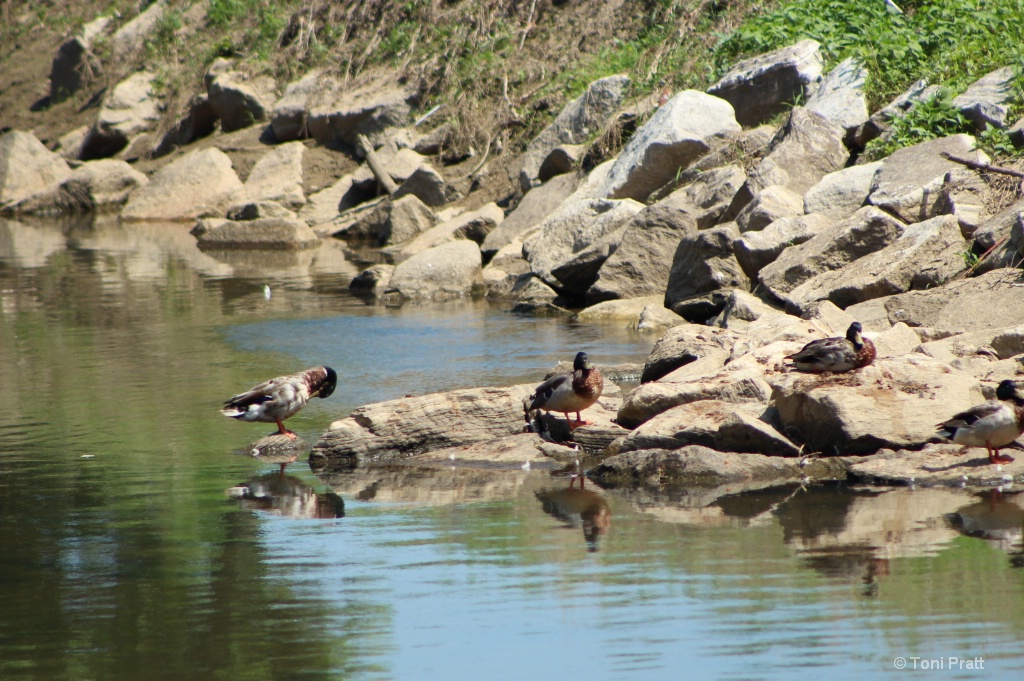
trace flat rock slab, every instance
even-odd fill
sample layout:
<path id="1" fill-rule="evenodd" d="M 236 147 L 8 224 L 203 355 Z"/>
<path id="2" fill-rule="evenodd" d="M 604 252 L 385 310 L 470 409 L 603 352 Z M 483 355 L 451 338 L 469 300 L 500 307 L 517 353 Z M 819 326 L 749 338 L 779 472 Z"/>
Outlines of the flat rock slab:
<path id="1" fill-rule="evenodd" d="M 1014 462 L 994 465 L 989 462 L 984 448 L 970 448 L 949 444 L 930 444 L 920 451 L 883 449 L 871 456 L 864 457 L 849 466 L 849 472 L 852 478 L 879 483 L 901 485 L 935 485 L 981 487 L 992 487 L 1015 482 L 1024 482 L 1024 452 L 1012 447 L 1000 452 L 1015 458 Z"/>

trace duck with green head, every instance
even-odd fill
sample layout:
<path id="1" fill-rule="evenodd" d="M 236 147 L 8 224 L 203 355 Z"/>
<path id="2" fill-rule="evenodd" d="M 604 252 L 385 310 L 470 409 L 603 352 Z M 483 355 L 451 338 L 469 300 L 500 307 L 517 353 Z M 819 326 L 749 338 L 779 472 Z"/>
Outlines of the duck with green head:
<path id="1" fill-rule="evenodd" d="M 297 413 L 314 397 L 327 398 L 335 391 L 337 380 L 337 373 L 329 367 L 319 365 L 294 374 L 274 378 L 259 384 L 242 393 L 236 395 L 226 401 L 221 413 L 226 416 L 242 421 L 276 423 L 278 427 L 278 433 L 294 441 L 298 436 L 283 425 L 283 421 Z"/>
<path id="2" fill-rule="evenodd" d="M 849 327 L 845 337 L 836 337 L 816 340 L 806 344 L 801 350 L 784 358 L 793 362 L 786 367 L 809 373 L 837 373 L 846 372 L 866 366 L 872 363 L 876 355 L 875 346 L 870 340 L 862 336 L 862 325 L 858 322 L 853 322 Z"/>
<path id="3" fill-rule="evenodd" d="M 539 385 L 529 399 L 528 412 L 538 409 L 563 413 L 570 429 L 588 423 L 581 419 L 580 412 L 591 406 L 599 399 L 603 390 L 604 380 L 600 370 L 593 366 L 586 352 L 579 352 L 574 359 L 573 373 L 552 376 Z M 569 417 L 569 413 L 576 413 L 575 424 Z"/>
<path id="4" fill-rule="evenodd" d="M 1013 442 L 1024 433 L 1024 399 L 1013 380 L 1008 379 L 1001 382 L 997 387 L 996 398 L 974 406 L 937 425 L 940 436 L 962 445 L 986 448 L 990 463 L 1008 463 L 1014 461 L 1012 457 L 999 454 L 999 449 Z"/>

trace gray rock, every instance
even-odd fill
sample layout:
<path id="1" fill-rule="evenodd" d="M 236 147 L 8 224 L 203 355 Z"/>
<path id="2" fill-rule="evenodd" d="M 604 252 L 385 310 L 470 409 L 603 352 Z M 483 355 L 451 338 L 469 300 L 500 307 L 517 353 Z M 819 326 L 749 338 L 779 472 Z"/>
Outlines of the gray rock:
<path id="1" fill-rule="evenodd" d="M 167 0 L 156 0 L 132 19 L 119 28 L 111 39 L 111 50 L 114 56 L 125 61 L 130 61 L 143 47 L 147 39 L 155 30 L 167 11 Z"/>
<path id="2" fill-rule="evenodd" d="M 973 83 L 960 95 L 953 99 L 952 104 L 969 120 L 973 123 L 978 131 L 982 132 L 990 125 L 996 128 L 1006 128 L 1008 111 L 1016 94 L 1014 87 L 1014 67 L 1006 66 L 987 74 Z"/>
<path id="3" fill-rule="evenodd" d="M 863 64 L 856 57 L 851 57 L 837 64 L 823 80 L 805 104 L 806 108 L 820 114 L 826 119 L 846 131 L 845 141 L 852 142 L 857 129 L 869 119 L 869 113 L 864 90 L 868 73 Z"/>
<path id="4" fill-rule="evenodd" d="M 619 445 L 619 453 L 653 449 L 676 450 L 691 444 L 714 448 L 717 434 L 723 424 L 738 411 L 745 411 L 755 414 L 759 413 L 764 409 L 758 404 L 739 405 L 714 399 L 709 399 L 677 405 L 653 417 L 630 432 Z"/>
<path id="5" fill-rule="evenodd" d="M 675 253 L 682 238 L 687 235 L 694 236 L 697 231 L 696 223 L 686 212 L 665 204 L 658 203 L 641 211 L 628 223 L 616 249 L 604 262 L 598 271 L 596 280 L 586 293 L 588 304 L 619 298 L 635 298 L 652 295 L 663 295 L 667 287 Z"/>
<path id="6" fill-rule="evenodd" d="M 788 293 L 806 281 L 826 271 L 837 270 L 859 258 L 884 248 L 898 239 L 907 226 L 874 206 L 868 206 L 861 209 L 848 219 L 837 222 L 802 244 L 785 249 L 775 261 L 761 269 L 758 276 L 761 287 L 780 300 L 785 300 Z"/>
<path id="7" fill-rule="evenodd" d="M 387 217 L 383 225 L 383 230 L 378 242 L 386 245 L 392 245 L 406 242 L 435 226 L 437 219 L 435 213 L 414 195 L 408 195 L 387 202 Z"/>
<path id="8" fill-rule="evenodd" d="M 782 374 L 772 380 L 772 402 L 778 412 L 779 421 L 787 435 L 807 446 L 808 451 L 819 451 L 829 455 L 869 453 L 883 447 L 919 448 L 936 437 L 935 423 L 984 400 L 977 379 L 954 370 L 947 364 L 918 354 L 901 358 L 877 359 L 873 364 L 855 372 L 824 377 L 793 373 Z"/>
<path id="9" fill-rule="evenodd" d="M 978 277 L 953 281 L 940 288 L 926 291 L 913 291 L 884 298 L 884 305 L 891 323 L 904 322 L 912 327 L 930 327 L 955 331 L 967 330 L 998 329 L 1024 324 L 1024 298 L 1021 294 L 1020 269 L 1007 268 L 992 271 Z"/>
<path id="10" fill-rule="evenodd" d="M 1000 215 L 985 223 L 985 225 L 974 233 L 975 244 L 988 253 L 975 267 L 975 273 L 983 273 L 1002 268 L 1019 268 L 1024 262 L 1024 212 L 1022 204 L 1018 203 Z"/>
<path id="11" fill-rule="evenodd" d="M 349 417 L 335 421 L 313 447 L 313 456 L 336 460 L 357 460 L 362 462 L 400 459 L 414 454 L 450 447 L 478 444 L 521 432 L 523 427 L 522 401 L 533 392 L 534 384 L 507 387 L 474 388 L 405 398 L 367 405 L 355 409 Z"/>
<path id="12" fill-rule="evenodd" d="M 245 79 L 242 75 L 235 72 L 227 72 L 215 75 L 208 84 L 207 92 L 211 106 L 221 122 L 221 128 L 226 132 L 242 129 L 266 120 L 274 96 L 272 80 L 265 78 Z"/>
<path id="13" fill-rule="evenodd" d="M 303 187 L 303 161 L 305 146 L 300 142 L 294 141 L 273 147 L 259 159 L 250 171 L 243 188 L 240 200 L 244 202 L 273 201 L 293 209 L 301 208 L 306 202 Z"/>
<path id="14" fill-rule="evenodd" d="M 975 139 L 968 135 L 959 134 L 930 140 L 898 150 L 884 160 L 882 167 L 875 173 L 868 199 L 869 203 L 885 210 L 907 223 L 917 222 L 934 217 L 937 213 L 936 207 L 946 174 L 954 169 L 962 170 L 963 166 L 945 158 L 941 154 L 946 153 L 987 162 L 988 158 L 983 152 L 975 150 Z"/>
<path id="15" fill-rule="evenodd" d="M 209 101 L 209 96 L 204 93 L 196 95 L 190 100 L 187 113 L 171 129 L 166 132 L 154 148 L 152 152 L 153 157 L 160 157 L 172 152 L 214 132 L 216 128 L 218 117 Z"/>
<path id="16" fill-rule="evenodd" d="M 592 82 L 585 92 L 567 105 L 550 125 L 531 141 L 522 157 L 522 168 L 520 172 L 520 184 L 523 191 L 527 191 L 541 180 L 540 169 L 552 150 L 561 145 L 578 145 L 587 142 L 598 131 L 606 125 L 622 104 L 624 93 L 630 82 L 626 75 L 615 75 Z"/>
<path id="17" fill-rule="evenodd" d="M 736 204 L 753 198 L 765 188 L 772 185 L 781 185 L 802 196 L 826 175 L 844 168 L 850 154 L 843 143 L 843 131 L 820 115 L 797 106 L 792 111 L 786 123 L 774 137 L 765 156 L 748 174 L 747 184 L 737 195 L 733 210 L 738 211 L 742 206 Z"/>
<path id="18" fill-rule="evenodd" d="M 804 213 L 818 213 L 838 219 L 842 219 L 850 216 L 863 206 L 870 192 L 873 179 L 876 172 L 882 165 L 880 161 L 845 168 L 826 175 L 816 184 L 809 189 L 804 196 Z"/>
<path id="19" fill-rule="evenodd" d="M 63 181 L 72 173 L 67 163 L 58 155 L 50 151 L 32 134 L 20 131 L 12 131 L 0 136 L 0 205 L 19 201 L 46 190 L 52 185 Z"/>
<path id="20" fill-rule="evenodd" d="M 274 105 L 270 115 L 271 128 L 276 139 L 281 142 L 302 139 L 310 136 L 308 125 L 309 112 L 326 98 L 333 95 L 339 89 L 336 81 L 315 68 L 302 76 L 299 80 L 289 83 L 285 88 L 284 92 Z"/>
<path id="21" fill-rule="evenodd" d="M 685 319 L 663 306 L 663 296 L 658 302 L 646 305 L 641 312 L 637 321 L 635 328 L 637 332 L 658 332 L 687 323 Z"/>
<path id="22" fill-rule="evenodd" d="M 88 126 L 80 126 L 61 136 L 53 150 L 68 162 L 74 162 L 78 160 L 82 145 L 87 136 L 90 129 Z"/>
<path id="23" fill-rule="evenodd" d="M 642 450 L 609 457 L 587 474 L 602 486 L 609 488 L 629 487 L 678 488 L 712 488 L 720 486 L 730 486 L 721 494 L 734 494 L 758 483 L 776 483 L 807 478 L 822 479 L 842 479 L 846 477 L 847 460 L 840 458 L 819 459 L 812 461 L 806 466 L 801 466 L 793 459 L 742 453 L 726 453 L 696 445 L 691 445 L 678 450 Z"/>
<path id="24" fill-rule="evenodd" d="M 739 338 L 736 333 L 728 330 L 687 323 L 674 326 L 665 333 L 654 346 L 644 366 L 641 378 L 642 384 L 655 381 L 671 373 L 677 369 L 711 355 L 720 355 L 724 357 Z"/>
<path id="25" fill-rule="evenodd" d="M 61 45 L 52 63 L 50 75 L 50 99 L 52 103 L 58 103 L 77 93 L 85 84 L 95 76 L 93 70 L 98 63 L 91 52 L 92 45 L 96 37 L 101 34 L 112 19 L 108 17 L 100 17 L 85 26 L 77 34 L 70 37 Z"/>
<path id="26" fill-rule="evenodd" d="M 990 491 L 1009 482 L 1024 482 L 1024 462 L 1019 455 L 1014 462 L 997 466 L 990 465 L 984 448 L 969 449 L 965 457 L 964 447 L 957 445 L 930 445 L 919 451 L 883 449 L 871 456 L 861 458 L 849 466 L 849 475 L 855 480 L 875 484 L 904 486 L 910 484 L 920 485 L 937 491 L 939 485 L 951 487 L 978 487 Z M 951 514 L 950 522 L 954 522 L 953 517 L 960 514 Z M 987 507 L 990 501 L 980 501 Z"/>
<path id="27" fill-rule="evenodd" d="M 297 219 L 295 212 L 274 201 L 255 201 L 248 203 L 240 203 L 230 208 L 227 214 L 228 219 L 236 221 L 256 220 L 262 218 L 276 218 Z"/>
<path id="28" fill-rule="evenodd" d="M 441 244 L 460 239 L 468 239 L 479 245 L 487 235 L 505 218 L 502 209 L 492 202 L 474 211 L 467 211 L 427 229 L 418 235 L 398 251 L 398 257 L 405 258 Z"/>
<path id="29" fill-rule="evenodd" d="M 160 117 L 159 104 L 152 90 L 155 74 L 140 71 L 117 84 L 104 99 L 96 121 L 80 148 L 80 157 L 83 161 L 110 157 L 125 149 L 134 138 L 147 131 L 154 129 Z"/>
<path id="30" fill-rule="evenodd" d="M 801 449 L 778 431 L 760 415 L 736 407 L 720 425 L 714 437 L 713 446 L 718 451 L 754 453 L 772 456 L 797 457 L 802 453 Z"/>
<path id="31" fill-rule="evenodd" d="M 198 246 L 204 250 L 272 250 L 297 251 L 320 247 L 320 240 L 306 223 L 298 219 L 276 218 L 260 218 L 255 220 L 245 221 L 229 221 L 200 235 L 198 239 Z"/>
<path id="32" fill-rule="evenodd" d="M 938 94 L 941 89 L 937 86 L 929 86 L 927 80 L 923 79 L 916 82 L 881 109 L 870 116 L 868 120 L 860 126 L 854 135 L 854 141 L 856 145 L 862 148 L 870 141 L 878 137 L 890 129 L 892 120 L 905 115 L 919 103 L 929 100 Z"/>
<path id="33" fill-rule="evenodd" d="M 308 131 L 321 144 L 330 148 L 351 147 L 358 149 L 358 135 L 365 135 L 373 146 L 377 146 L 385 141 L 388 131 L 406 125 L 415 93 L 405 89 L 378 83 L 372 83 L 353 90 L 334 93 L 328 100 L 313 107 L 308 114 Z"/>
<path id="34" fill-rule="evenodd" d="M 746 180 L 746 173 L 737 165 L 727 165 L 698 173 L 689 183 L 674 191 L 657 203 L 680 208 L 690 214 L 696 222 L 698 229 L 707 229 L 716 225 L 728 209 L 733 199 Z"/>
<path id="35" fill-rule="evenodd" d="M 582 322 L 593 322 L 624 321 L 635 327 L 642 311 L 652 305 L 661 306 L 663 295 L 650 295 L 641 297 L 610 300 L 591 305 L 574 315 L 573 319 Z M 683 320 L 676 315 L 676 323 L 683 323 Z"/>
<path id="36" fill-rule="evenodd" d="M 118 160 L 107 159 L 84 163 L 77 168 L 64 180 L 57 185 L 14 204 L 5 207 L 5 212 L 27 214 L 52 215 L 110 209 L 124 204 L 131 192 L 148 182 L 148 178 L 125 162 Z"/>
<path id="37" fill-rule="evenodd" d="M 470 294 L 475 286 L 481 284 L 482 258 L 477 244 L 464 238 L 439 245 L 414 255 L 397 266 L 387 289 L 400 293 L 403 298 L 443 298 Z"/>
<path id="38" fill-rule="evenodd" d="M 203 217 L 224 215 L 242 189 L 242 185 L 232 167 L 230 158 L 218 149 L 209 148 L 189 153 L 158 170 L 150 179 L 150 183 L 132 193 L 121 214 L 122 219 L 128 221 L 191 221 Z"/>
<path id="39" fill-rule="evenodd" d="M 804 282 L 784 296 L 788 308 L 803 312 L 812 302 L 827 299 L 842 308 L 868 300 L 911 290 L 934 288 L 946 282 L 963 269 L 963 254 L 966 245 L 956 221 L 952 216 L 941 216 L 934 219 L 908 226 L 898 239 L 884 248 L 855 260 L 839 269 L 827 270 Z"/>
<path id="40" fill-rule="evenodd" d="M 737 112 L 736 119 L 742 126 L 756 126 L 786 110 L 792 103 L 807 96 L 822 74 L 822 60 L 819 50 L 820 44 L 813 40 L 803 40 L 793 45 L 736 63 L 728 73 L 710 88 L 708 92 L 729 102 Z"/>
<path id="41" fill-rule="evenodd" d="M 538 172 L 538 179 L 541 183 L 546 182 L 556 176 L 574 172 L 579 165 L 586 151 L 586 145 L 560 145 L 550 151 L 543 161 Z"/>
<path id="42" fill-rule="evenodd" d="M 456 200 L 461 197 L 454 188 L 447 184 L 441 175 L 428 164 L 423 164 L 414 171 L 398 188 L 391 198 L 397 199 L 409 195 L 413 195 L 419 198 L 424 204 L 434 207 L 439 207 Z"/>
<path id="43" fill-rule="evenodd" d="M 349 285 L 349 290 L 358 295 L 371 295 L 375 297 L 381 297 L 388 288 L 396 266 L 385 264 L 378 264 L 369 267 L 354 278 Z"/>
<path id="44" fill-rule="evenodd" d="M 748 331 L 752 323 L 767 316 L 778 316 L 784 313 L 745 291 L 735 290 L 729 293 L 724 307 L 719 315 L 708 324 L 711 326 L 743 333 Z M 739 346 L 734 344 L 732 349 L 734 353 Z"/>
<path id="45" fill-rule="evenodd" d="M 1009 359 L 1024 354 L 1024 325 L 1002 329 L 988 329 L 961 333 L 920 344 L 920 351 L 933 358 L 952 363 L 964 357 L 985 356 L 999 360 Z"/>
<path id="46" fill-rule="evenodd" d="M 522 255 L 522 241 L 518 238 L 498 251 L 487 265 L 483 268 L 482 275 L 488 298 L 507 298 L 520 276 L 530 272 L 529 264 Z"/>
<path id="47" fill-rule="evenodd" d="M 568 174 L 553 178 L 525 193 L 516 207 L 505 217 L 504 221 L 488 234 L 480 248 L 485 256 L 491 256 L 518 236 L 537 225 L 555 211 L 576 188 L 579 183 L 579 177 L 574 174 Z"/>
<path id="48" fill-rule="evenodd" d="M 756 279 L 762 269 L 776 260 L 783 251 L 790 247 L 804 243 L 835 224 L 835 219 L 818 213 L 811 214 L 780 218 L 760 231 L 746 232 L 733 242 L 733 247 L 736 258 L 745 274 L 752 279 Z"/>
<path id="49" fill-rule="evenodd" d="M 727 224 L 685 236 L 680 241 L 673 259 L 665 295 L 665 306 L 692 321 L 692 316 L 683 311 L 682 307 L 689 299 L 709 293 L 735 288 L 749 289 L 749 282 L 736 259 L 732 244 L 740 235 L 734 224 Z M 697 313 L 713 316 L 722 309 L 712 304 L 708 310 Z"/>
<path id="50" fill-rule="evenodd" d="M 678 170 L 686 167 L 711 149 L 712 140 L 729 132 L 739 132 L 732 108 L 726 101 L 697 91 L 687 90 L 675 95 L 650 118 L 630 139 L 614 163 L 600 194 L 612 198 L 631 198 L 642 202 L 653 192 L 674 179 Z"/>
<path id="51" fill-rule="evenodd" d="M 532 271 L 550 285 L 559 289 L 571 286 L 577 295 L 582 295 L 593 282 L 601 265 L 610 253 L 628 222 L 643 209 L 643 204 L 630 200 L 592 199 L 573 204 L 570 199 L 557 211 L 542 222 L 536 233 L 524 240 L 523 255 L 530 263 Z"/>
<path id="52" fill-rule="evenodd" d="M 982 175 L 965 167 L 948 171 L 943 179 L 943 185 L 934 209 L 937 214 L 952 215 L 956 218 L 965 239 L 971 239 L 983 221 L 983 216 L 986 211 L 986 203 L 989 193 L 989 187 Z"/>
<path id="53" fill-rule="evenodd" d="M 763 189 L 740 211 L 735 220 L 740 232 L 758 231 L 764 229 L 777 220 L 784 218 L 804 215 L 804 197 L 780 185 L 772 185 Z"/>

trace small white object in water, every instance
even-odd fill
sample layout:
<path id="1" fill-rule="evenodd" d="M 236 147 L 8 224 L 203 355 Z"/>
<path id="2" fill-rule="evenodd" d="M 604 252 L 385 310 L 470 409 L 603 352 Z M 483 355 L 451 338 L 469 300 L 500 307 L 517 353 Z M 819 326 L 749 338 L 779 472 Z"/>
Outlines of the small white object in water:
<path id="1" fill-rule="evenodd" d="M 531 466 L 529 461 L 528 461 L 524 463 L 523 463 L 521 467 L 524 471 L 529 471 Z"/>
<path id="2" fill-rule="evenodd" d="M 1013 478 L 1013 476 L 1005 472 L 1002 476 L 1002 480 L 1005 482 L 1012 482 Z"/>
<path id="3" fill-rule="evenodd" d="M 266 300 L 270 300 L 272 295 L 271 289 L 269 285 L 264 285 L 263 291 L 264 297 Z"/>
<path id="4" fill-rule="evenodd" d="M 254 457 L 259 456 L 261 452 L 260 452 L 259 448 L 254 447 L 249 454 Z"/>
<path id="5" fill-rule="evenodd" d="M 996 467 L 996 471 L 998 472 L 1002 472 L 1002 466 L 1001 464 L 997 464 Z"/>
<path id="6" fill-rule="evenodd" d="M 454 461 L 456 458 L 455 454 L 453 453 L 452 453 L 448 455 L 449 460 Z"/>
<path id="7" fill-rule="evenodd" d="M 91 454 L 84 454 L 80 456 L 80 458 L 85 459 L 91 459 L 95 458 L 95 455 Z"/>

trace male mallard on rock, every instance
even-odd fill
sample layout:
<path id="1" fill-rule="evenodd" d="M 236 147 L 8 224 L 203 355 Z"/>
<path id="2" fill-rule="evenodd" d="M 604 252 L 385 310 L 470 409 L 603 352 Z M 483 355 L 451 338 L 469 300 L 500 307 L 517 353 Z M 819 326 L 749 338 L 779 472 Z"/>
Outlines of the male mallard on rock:
<path id="1" fill-rule="evenodd" d="M 990 463 L 1006 463 L 1014 461 L 1012 457 L 999 454 L 999 449 L 1015 441 L 1024 431 L 1024 397 L 1018 392 L 1016 384 L 1013 380 L 1004 380 L 999 385 L 996 392 L 996 398 L 974 406 L 937 425 L 940 435 L 949 439 L 955 443 L 969 446 L 986 447 Z"/>
<path id="2" fill-rule="evenodd" d="M 328 367 L 318 366 L 291 375 L 274 378 L 255 386 L 243 393 L 236 395 L 226 402 L 221 412 L 226 416 L 244 421 L 276 423 L 279 428 L 278 432 L 293 440 L 297 437 L 295 433 L 285 428 L 282 422 L 300 411 L 312 397 L 326 398 L 334 392 L 337 381 L 336 371 Z"/>
<path id="3" fill-rule="evenodd" d="M 561 374 L 553 376 L 539 385 L 531 396 L 527 412 L 538 409 L 563 413 L 571 430 L 575 427 L 568 413 L 576 412 L 576 425 L 584 425 L 588 423 L 581 420 L 580 412 L 594 404 L 602 394 L 604 380 L 599 370 L 591 364 L 587 353 L 579 352 L 575 357 L 572 374 Z"/>
<path id="4" fill-rule="evenodd" d="M 807 344 L 799 351 L 784 358 L 793 361 L 787 368 L 794 368 L 802 372 L 821 373 L 830 372 L 834 373 L 845 372 L 869 365 L 875 359 L 876 351 L 874 344 L 868 339 L 862 336 L 862 325 L 858 322 L 853 322 L 848 329 L 845 338 L 836 337 L 816 340 Z"/>

